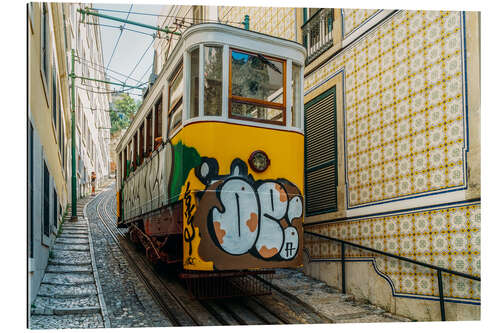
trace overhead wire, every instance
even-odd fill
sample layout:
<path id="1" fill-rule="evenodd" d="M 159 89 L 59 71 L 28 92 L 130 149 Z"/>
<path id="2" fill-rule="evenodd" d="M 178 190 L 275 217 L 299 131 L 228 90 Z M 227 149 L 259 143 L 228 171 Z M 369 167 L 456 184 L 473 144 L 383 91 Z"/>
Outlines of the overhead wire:
<path id="1" fill-rule="evenodd" d="M 111 56 L 106 67 L 106 71 L 108 69 L 112 59 L 114 55 L 119 42 L 123 33 L 123 30 L 121 30 L 117 40 L 116 42 Z M 129 9 L 127 16 L 125 20 L 128 20 L 129 14 L 130 16 L 130 11 L 132 10 L 133 4 L 132 4 Z M 126 22 L 124 26 L 125 28 L 126 24 Z"/>
<path id="2" fill-rule="evenodd" d="M 123 30 L 134 32 L 145 35 L 149 36 L 156 35 L 153 33 L 154 34 L 146 33 L 146 32 L 133 29 L 127 28 L 123 25 L 117 26 L 113 25 L 109 25 L 100 23 L 87 23 L 85 24 L 100 26 L 110 28 L 114 28 L 118 29 Z M 157 38 L 162 39 L 166 39 L 167 37 L 156 36 Z"/>
<path id="3" fill-rule="evenodd" d="M 189 20 L 198 21 L 200 20 L 192 18 L 194 19 L 179 16 L 171 15 L 154 14 L 141 12 L 131 12 L 131 14 L 139 15 L 152 16 L 170 18 L 188 19 Z M 94 9 L 92 10 L 113 12 L 125 13 L 128 11 L 97 8 L 91 8 Z M 204 19 L 201 21 L 206 22 L 219 22 L 223 20 L 214 20 Z M 236 24 L 241 24 L 241 22 L 227 21 L 224 22 Z M 228 11 L 224 17 L 232 10 L 232 6 L 231 9 Z"/>
<path id="4" fill-rule="evenodd" d="M 94 63 L 87 59 L 84 59 L 78 56 L 74 56 L 88 63 L 91 63 L 93 66 L 100 67 L 106 70 L 104 66 Z M 108 71 L 112 72 L 118 75 L 120 75 L 124 77 L 127 77 L 127 75 L 116 71 L 111 69 L 108 69 Z M 130 77 L 133 81 L 140 83 L 144 83 L 139 80 L 134 79 L 136 78 Z M 123 83 L 123 81 L 119 80 L 119 81 Z M 112 76 L 107 75 L 110 77 Z"/>
<path id="5" fill-rule="evenodd" d="M 139 64 L 140 64 L 142 60 L 153 44 L 155 39 L 154 37 L 151 42 L 144 52 L 141 57 L 132 70 L 128 76 L 125 80 L 125 84 L 126 83 L 128 79 L 133 73 L 136 69 Z"/>

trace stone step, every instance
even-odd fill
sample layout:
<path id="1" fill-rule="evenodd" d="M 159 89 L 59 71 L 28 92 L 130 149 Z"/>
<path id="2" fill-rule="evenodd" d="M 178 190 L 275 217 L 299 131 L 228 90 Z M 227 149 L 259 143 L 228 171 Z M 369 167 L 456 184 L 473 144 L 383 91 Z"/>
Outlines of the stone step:
<path id="1" fill-rule="evenodd" d="M 30 312 L 33 315 L 53 315 L 58 316 L 69 315 L 73 315 L 96 314 L 100 314 L 102 310 L 98 307 L 84 307 L 70 308 L 66 307 L 62 308 L 43 308 L 38 309 L 36 308 Z"/>
<path id="2" fill-rule="evenodd" d="M 71 239 L 65 238 L 57 238 L 55 242 L 57 244 L 83 244 L 88 245 L 89 243 L 89 242 L 88 238 L 84 239 L 72 238 Z"/>
<path id="3" fill-rule="evenodd" d="M 91 265 L 91 261 L 89 260 L 84 260 L 77 262 L 75 262 L 69 259 L 70 260 L 64 260 L 60 259 L 56 260 L 49 259 L 48 264 L 54 266 L 84 266 Z"/>
<path id="4" fill-rule="evenodd" d="M 54 265 L 48 264 L 47 268 L 45 273 L 92 273 L 92 266 L 90 265 L 84 265 L 86 266 L 78 265 Z"/>
<path id="5" fill-rule="evenodd" d="M 35 315 L 31 316 L 30 321 L 30 328 L 35 329 L 39 328 L 40 329 L 74 328 L 80 329 L 85 328 L 104 328 L 104 326 L 101 314 L 86 314 L 82 315 L 71 315 L 53 316 L 49 317 L 45 315 Z"/>
<path id="6" fill-rule="evenodd" d="M 86 245 L 78 244 L 56 244 L 53 246 L 53 250 L 56 251 L 79 251 L 86 252 L 90 251 L 90 247 Z"/>
<path id="7" fill-rule="evenodd" d="M 67 298 L 78 298 L 90 296 L 97 295 L 97 289 L 95 284 L 85 284 L 74 286 L 58 285 L 54 285 L 42 283 L 39 289 L 38 296 L 44 297 Z"/>
<path id="8" fill-rule="evenodd" d="M 62 228 L 62 232 L 68 231 L 77 232 L 88 232 L 88 228 L 87 226 L 81 227 L 69 226 L 71 227 L 64 227 Z"/>
<path id="9" fill-rule="evenodd" d="M 52 257 L 49 259 L 51 259 L 58 262 L 64 261 L 68 261 L 68 264 L 77 264 L 81 262 L 85 262 L 91 260 L 90 252 L 75 251 L 67 250 L 62 250 L 58 251 L 53 251 Z"/>
<path id="10" fill-rule="evenodd" d="M 36 298 L 33 304 L 33 309 L 43 309 L 50 308 L 48 309 L 59 308 L 70 308 L 91 307 L 95 307 L 99 306 L 98 296 L 92 295 L 93 296 L 88 296 L 76 298 L 55 298 L 51 296 L 49 297 L 36 297 Z"/>
<path id="11" fill-rule="evenodd" d="M 64 234 L 66 235 L 61 234 L 58 238 L 62 238 L 63 239 L 67 238 L 70 239 L 68 238 L 75 239 L 88 239 L 88 235 L 78 235 Z"/>
<path id="12" fill-rule="evenodd" d="M 88 235 L 88 229 L 86 228 L 79 228 L 77 229 L 73 228 L 67 229 L 69 228 L 63 228 L 61 232 L 61 235 Z"/>
<path id="13" fill-rule="evenodd" d="M 42 283 L 56 285 L 74 285 L 87 284 L 94 283 L 94 278 L 92 274 L 82 274 L 78 273 L 74 274 L 66 273 L 46 273 L 43 278 Z"/>

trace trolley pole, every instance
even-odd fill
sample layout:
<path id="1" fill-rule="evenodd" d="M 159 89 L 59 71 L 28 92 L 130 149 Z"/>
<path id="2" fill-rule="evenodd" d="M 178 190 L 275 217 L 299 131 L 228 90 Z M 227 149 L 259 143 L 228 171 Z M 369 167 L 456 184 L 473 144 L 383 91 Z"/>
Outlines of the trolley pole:
<path id="1" fill-rule="evenodd" d="M 74 48 L 71 51 L 71 113 L 71 126 L 72 138 L 71 142 L 72 160 L 72 174 L 71 179 L 72 201 L 72 213 L 71 220 L 76 222 L 77 218 L 77 194 L 76 169 L 76 150 L 75 127 L 75 73 L 74 69 L 75 61 Z"/>

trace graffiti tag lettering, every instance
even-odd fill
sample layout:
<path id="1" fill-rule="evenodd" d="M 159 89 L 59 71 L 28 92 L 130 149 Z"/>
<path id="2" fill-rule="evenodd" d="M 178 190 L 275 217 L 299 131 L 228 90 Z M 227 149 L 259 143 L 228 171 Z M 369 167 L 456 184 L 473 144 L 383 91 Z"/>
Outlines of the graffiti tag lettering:
<path id="1" fill-rule="evenodd" d="M 193 223 L 193 217 L 192 213 L 194 209 L 194 205 L 192 203 L 192 199 L 190 186 L 190 182 L 187 182 L 186 188 L 183 200 L 184 200 L 185 210 L 184 214 L 186 221 L 186 227 L 184 230 L 184 238 L 185 242 L 189 245 L 189 250 L 188 252 L 190 257 L 192 254 L 192 242 L 195 236 L 195 231 Z"/>

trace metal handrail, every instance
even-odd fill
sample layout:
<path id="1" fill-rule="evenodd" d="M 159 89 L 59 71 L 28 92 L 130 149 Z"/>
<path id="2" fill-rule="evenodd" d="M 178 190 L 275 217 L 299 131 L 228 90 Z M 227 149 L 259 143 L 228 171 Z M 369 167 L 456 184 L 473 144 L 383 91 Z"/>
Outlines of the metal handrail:
<path id="1" fill-rule="evenodd" d="M 445 300 L 444 299 L 442 279 L 442 272 L 453 275 L 456 275 L 468 279 L 477 281 L 481 281 L 480 277 L 478 277 L 468 274 L 440 267 L 411 259 L 376 249 L 371 248 L 358 244 L 332 237 L 308 231 L 304 231 L 304 234 L 307 234 L 321 238 L 341 243 L 342 287 L 342 293 L 346 293 L 345 278 L 345 245 L 355 247 L 363 250 L 372 252 L 403 261 L 438 271 L 437 272 L 441 316 L 441 320 L 446 322 L 446 318 L 444 304 Z"/>

